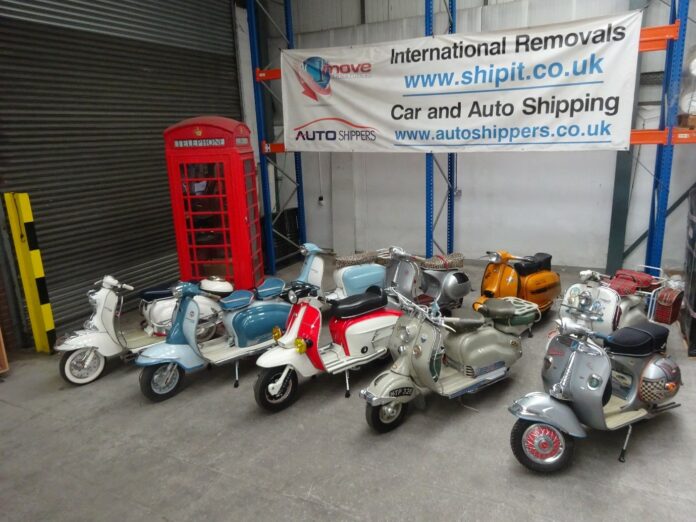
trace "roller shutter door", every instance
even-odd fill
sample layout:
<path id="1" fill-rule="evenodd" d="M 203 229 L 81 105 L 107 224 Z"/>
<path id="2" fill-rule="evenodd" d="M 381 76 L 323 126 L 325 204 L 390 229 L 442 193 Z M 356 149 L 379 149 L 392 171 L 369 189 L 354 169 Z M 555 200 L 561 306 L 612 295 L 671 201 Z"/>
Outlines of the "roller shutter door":
<path id="1" fill-rule="evenodd" d="M 15 2 L 0 0 L 0 190 L 30 193 L 58 333 L 82 321 L 89 311 L 85 296 L 86 286 L 108 273 L 141 289 L 156 282 L 176 279 L 178 271 L 161 131 L 171 124 L 190 116 L 214 114 L 241 119 L 241 114 L 231 7 L 228 1 L 53 1 Z"/>

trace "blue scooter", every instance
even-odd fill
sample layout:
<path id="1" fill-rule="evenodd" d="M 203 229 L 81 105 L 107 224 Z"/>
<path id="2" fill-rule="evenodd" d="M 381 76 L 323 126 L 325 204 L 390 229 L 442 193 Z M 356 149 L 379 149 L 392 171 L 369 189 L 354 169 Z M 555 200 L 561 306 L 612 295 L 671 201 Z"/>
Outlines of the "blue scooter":
<path id="1" fill-rule="evenodd" d="M 197 371 L 211 365 L 235 364 L 235 388 L 239 382 L 238 362 L 243 358 L 259 355 L 275 344 L 272 331 L 284 331 L 291 306 L 287 301 L 273 298 L 308 284 L 320 286 L 323 277 L 324 261 L 320 254 L 328 254 L 312 243 L 305 243 L 302 249 L 305 259 L 300 275 L 284 291 L 284 282 L 277 278 L 267 278 L 262 286 L 256 289 L 256 293 L 246 290 L 237 290 L 224 297 L 204 291 L 194 283 L 180 283 L 173 292 L 177 302 L 172 318 L 172 325 L 165 342 L 150 346 L 138 354 L 135 364 L 143 367 L 139 380 L 142 393 L 151 400 L 158 402 L 174 396 L 180 389 L 186 373 Z M 195 333 L 201 310 L 194 299 L 200 296 L 211 299 L 219 305 L 225 335 L 201 343 L 197 343 Z M 384 269 L 374 271 L 375 264 L 355 265 L 349 279 L 359 279 L 360 285 L 349 285 L 357 292 L 364 291 L 363 286 L 382 286 L 384 282 Z"/>

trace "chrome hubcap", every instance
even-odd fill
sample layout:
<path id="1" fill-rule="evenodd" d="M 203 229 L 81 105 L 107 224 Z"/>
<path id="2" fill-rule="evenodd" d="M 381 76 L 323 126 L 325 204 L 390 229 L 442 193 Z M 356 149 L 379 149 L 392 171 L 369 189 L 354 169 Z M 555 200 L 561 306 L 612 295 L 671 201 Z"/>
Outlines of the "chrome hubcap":
<path id="1" fill-rule="evenodd" d="M 177 384 L 179 379 L 179 373 L 174 362 L 160 366 L 154 373 L 151 380 L 151 387 L 154 392 L 158 394 L 165 394 L 173 390 Z"/>
<path id="2" fill-rule="evenodd" d="M 402 407 L 402 403 L 391 403 L 386 405 L 381 406 L 379 413 L 379 418 L 382 423 L 388 424 L 392 422 L 397 418 L 401 411 Z"/>
<path id="3" fill-rule="evenodd" d="M 563 454 L 565 450 L 565 443 L 563 434 L 552 426 L 544 424 L 534 424 L 526 429 L 522 438 L 522 444 L 524 452 L 530 459 L 536 462 L 544 464 L 549 464 L 558 460 Z"/>
<path id="4" fill-rule="evenodd" d="M 78 379 L 83 379 L 87 378 L 97 371 L 100 365 L 100 354 L 93 349 L 77 350 L 69 362 L 69 369 L 71 374 Z M 89 356 L 94 352 L 93 357 Z"/>

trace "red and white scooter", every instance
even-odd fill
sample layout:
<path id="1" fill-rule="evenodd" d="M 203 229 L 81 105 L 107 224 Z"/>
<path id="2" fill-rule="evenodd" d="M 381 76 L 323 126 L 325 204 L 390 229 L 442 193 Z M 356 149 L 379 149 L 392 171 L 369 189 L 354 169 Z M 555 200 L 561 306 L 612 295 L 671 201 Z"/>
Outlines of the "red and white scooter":
<path id="1" fill-rule="evenodd" d="M 273 333 L 278 345 L 265 352 L 256 362 L 262 369 L 254 386 L 255 399 L 262 408 L 275 412 L 287 408 L 298 396 L 298 375 L 307 378 L 323 373 L 337 374 L 345 372 L 346 386 L 346 397 L 350 396 L 348 371 L 388 355 L 388 341 L 401 311 L 386 308 L 388 300 L 384 289 L 371 286 L 365 293 L 352 296 L 336 301 L 328 301 L 320 297 L 320 288 L 307 283 L 303 288 L 288 292 L 288 300 L 293 304 L 284 335 L 278 327 Z M 322 322 L 320 307 L 322 301 L 331 304 L 331 318 L 329 325 L 332 341 L 323 347 L 319 345 Z"/>

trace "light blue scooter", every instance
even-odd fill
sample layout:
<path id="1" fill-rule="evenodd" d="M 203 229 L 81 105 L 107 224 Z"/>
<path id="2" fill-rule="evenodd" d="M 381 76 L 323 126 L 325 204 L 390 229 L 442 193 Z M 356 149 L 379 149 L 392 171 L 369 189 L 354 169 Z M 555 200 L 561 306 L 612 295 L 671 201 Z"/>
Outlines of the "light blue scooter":
<path id="1" fill-rule="evenodd" d="M 301 250 L 305 258 L 299 277 L 284 290 L 285 283 L 277 278 L 267 278 L 255 293 L 247 290 L 237 290 L 224 297 L 202 291 L 198 285 L 191 283 L 179 283 L 174 292 L 177 302 L 172 319 L 172 325 L 165 342 L 150 346 L 139 354 L 134 364 L 144 367 L 139 378 L 142 394 L 157 402 L 173 397 L 180 390 L 185 373 L 197 371 L 211 365 L 235 364 L 235 388 L 239 379 L 238 367 L 240 359 L 259 355 L 274 344 L 273 331 L 276 326 L 284 332 L 291 306 L 287 301 L 273 298 L 298 286 L 314 285 L 321 287 L 325 260 L 320 256 L 328 253 L 313 244 L 305 243 Z M 195 330 L 200 314 L 198 304 L 193 300 L 198 295 L 218 301 L 226 334 L 203 343 L 196 342 Z M 354 291 L 364 291 L 361 286 L 384 285 L 384 270 L 375 272 L 373 264 L 355 265 L 348 277 L 359 279 L 361 284 Z M 372 276 L 365 278 L 366 272 Z"/>

